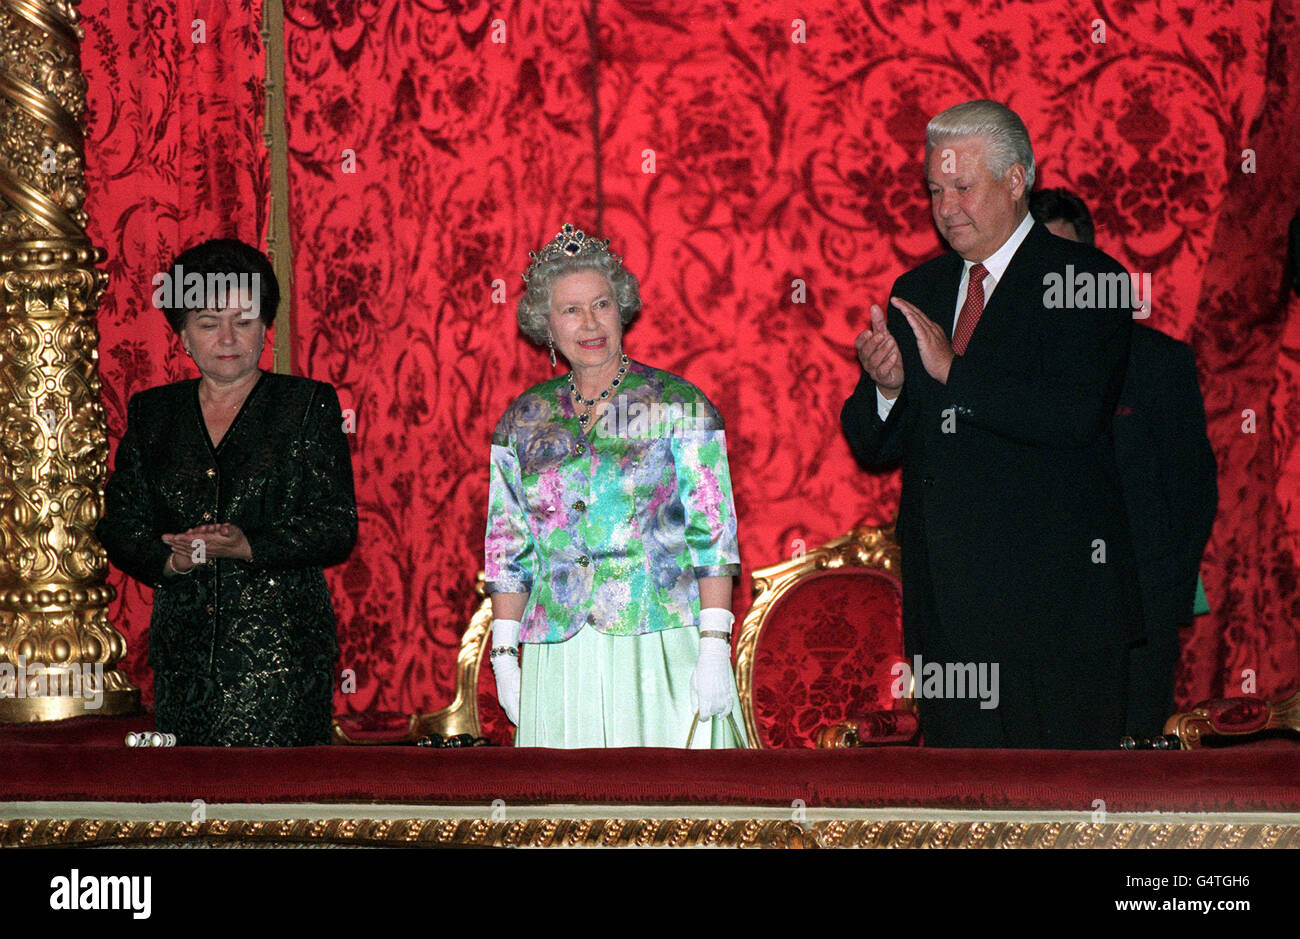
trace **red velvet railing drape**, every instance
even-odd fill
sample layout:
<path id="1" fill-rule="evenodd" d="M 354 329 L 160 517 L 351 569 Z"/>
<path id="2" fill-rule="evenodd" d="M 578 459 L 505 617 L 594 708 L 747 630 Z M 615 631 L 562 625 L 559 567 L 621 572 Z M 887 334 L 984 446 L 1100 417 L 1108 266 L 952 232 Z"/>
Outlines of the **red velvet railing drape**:
<path id="1" fill-rule="evenodd" d="M 748 607 L 750 571 L 865 522 L 888 521 L 897 506 L 897 475 L 866 475 L 854 465 L 838 428 L 838 408 L 856 379 L 851 340 L 899 273 L 940 250 L 918 171 L 924 121 L 937 109 L 971 96 L 1004 99 L 1026 119 L 1040 164 L 1040 185 L 1072 187 L 1092 204 L 1100 246 L 1155 282 L 1152 324 L 1195 345 L 1220 473 L 1220 511 L 1203 569 L 1212 608 L 1187 638 L 1178 687 L 1180 701 L 1239 691 L 1247 668 L 1264 694 L 1289 689 L 1300 672 L 1300 596 L 1295 548 L 1300 541 L 1300 306 L 1281 300 L 1284 226 L 1297 207 L 1298 76 L 1286 66 L 1300 54 L 1297 2 L 1131 3 L 1086 10 L 1062 0 L 1023 2 L 694 4 L 686 14 L 665 3 L 603 0 L 583 5 L 465 4 L 456 13 L 411 1 L 370 5 L 288 2 L 286 38 L 297 370 L 335 384 L 358 418 L 353 446 L 362 538 L 350 561 L 330 572 L 346 668 L 359 680 L 338 711 L 431 709 L 449 700 L 457 644 L 481 561 L 488 435 L 508 400 L 551 370 L 513 325 L 526 254 L 566 219 L 608 235 L 642 281 L 645 311 L 626 339 L 632 356 L 687 376 L 710 395 L 726 417 L 746 573 L 736 591 L 738 613 Z M 101 314 L 106 408 L 116 441 L 128 393 L 187 374 L 158 314 L 148 306 L 147 280 L 173 250 L 213 234 L 264 235 L 268 177 L 261 133 L 263 64 L 254 11 L 226 12 L 204 4 L 84 2 L 86 70 L 90 80 L 89 210 L 114 277 Z M 148 688 L 141 657 L 150 596 L 115 572 L 117 621 L 131 640 L 130 672 Z M 191 42 L 191 20 L 207 14 L 207 47 Z M 1243 411 L 1255 412 L 1255 432 L 1243 431 Z"/>

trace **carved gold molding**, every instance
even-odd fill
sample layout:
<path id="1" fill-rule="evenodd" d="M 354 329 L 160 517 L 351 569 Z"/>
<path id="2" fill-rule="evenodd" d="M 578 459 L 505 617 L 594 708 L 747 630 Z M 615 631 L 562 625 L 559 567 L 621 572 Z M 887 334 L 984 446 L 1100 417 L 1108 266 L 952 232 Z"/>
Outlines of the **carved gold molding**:
<path id="1" fill-rule="evenodd" d="M 126 652 L 125 640 L 107 619 L 107 608 L 114 592 L 105 582 L 107 559 L 93 532 L 101 514 L 108 448 L 97 366 L 96 310 L 108 278 L 97 266 L 106 255 L 86 238 L 83 124 L 87 89 L 79 58 L 80 29 L 75 0 L 3 0 L 0 4 L 0 426 L 0 721 L 55 720 L 90 713 L 106 715 L 138 711 L 139 693 L 116 667 Z"/>
<path id="2" fill-rule="evenodd" d="M 838 848 L 938 848 L 961 849 L 1018 848 L 1055 849 L 1104 848 L 1300 848 L 1300 825 L 1279 824 L 1022 822 L 866 821 L 827 821 L 802 824 L 787 820 L 759 819 L 658 818 L 526 819 L 496 822 L 489 819 L 296 819 L 257 821 L 212 819 L 199 823 L 172 821 L 131 821 L 79 818 L 54 820 L 18 819 L 0 821 L 0 847 L 29 847 L 84 845 L 201 843 L 267 846 L 282 844 L 454 847 L 699 847 Z"/>

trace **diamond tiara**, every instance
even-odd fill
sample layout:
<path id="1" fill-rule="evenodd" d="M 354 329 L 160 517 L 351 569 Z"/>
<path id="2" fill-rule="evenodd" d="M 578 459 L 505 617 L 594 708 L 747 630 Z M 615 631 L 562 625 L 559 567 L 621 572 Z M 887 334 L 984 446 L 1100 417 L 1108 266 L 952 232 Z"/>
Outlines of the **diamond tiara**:
<path id="1" fill-rule="evenodd" d="M 609 239 L 601 239 L 589 236 L 569 223 L 565 223 L 559 233 L 538 252 L 529 251 L 531 262 L 522 277 L 527 283 L 541 264 L 563 257 L 575 257 L 589 255 L 608 255 L 621 265 L 622 258 L 609 251 Z"/>

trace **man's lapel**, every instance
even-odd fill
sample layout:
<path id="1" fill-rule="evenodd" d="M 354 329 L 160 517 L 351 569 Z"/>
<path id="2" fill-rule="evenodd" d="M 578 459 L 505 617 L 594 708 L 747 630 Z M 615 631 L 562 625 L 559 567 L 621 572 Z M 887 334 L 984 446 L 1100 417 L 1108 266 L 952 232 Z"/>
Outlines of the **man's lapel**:
<path id="1" fill-rule="evenodd" d="M 1044 289 L 1041 283 L 1041 273 L 1034 259 L 1041 256 L 1041 239 L 1048 234 L 1046 228 L 1036 221 L 1016 251 L 986 306 L 971 340 L 973 343 L 985 326 L 996 327 L 998 322 L 1014 310 L 1017 299 L 1033 293 L 1037 279 L 1037 288 L 1040 292 Z"/>
<path id="2" fill-rule="evenodd" d="M 930 308 L 926 308 L 922 311 L 942 328 L 947 338 L 951 341 L 957 300 L 963 268 L 963 260 L 954 252 L 949 252 L 945 257 L 949 266 L 948 270 L 939 274 L 935 280 L 935 292 Z"/>

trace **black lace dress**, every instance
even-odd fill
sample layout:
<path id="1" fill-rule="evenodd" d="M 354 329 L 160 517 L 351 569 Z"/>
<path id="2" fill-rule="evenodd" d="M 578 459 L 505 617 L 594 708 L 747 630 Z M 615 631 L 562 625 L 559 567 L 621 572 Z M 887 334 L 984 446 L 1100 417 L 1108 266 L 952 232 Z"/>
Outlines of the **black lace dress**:
<path id="1" fill-rule="evenodd" d="M 113 564 L 155 589 L 148 658 L 154 671 L 156 729 L 176 734 L 179 745 L 288 746 L 330 743 L 337 623 L 322 568 L 346 559 L 356 539 L 357 522 L 350 457 L 336 391 L 329 385 L 308 379 L 264 372 L 215 450 L 203 420 L 196 379 L 153 388 L 131 397 L 127 424 L 106 489 L 106 510 L 97 532 Z M 160 537 L 206 523 L 230 523 L 242 529 L 252 549 L 252 560 L 212 559 L 185 576 L 163 574 L 170 548 Z"/>

